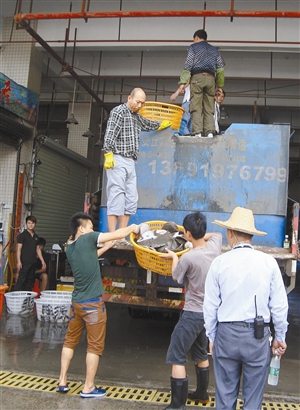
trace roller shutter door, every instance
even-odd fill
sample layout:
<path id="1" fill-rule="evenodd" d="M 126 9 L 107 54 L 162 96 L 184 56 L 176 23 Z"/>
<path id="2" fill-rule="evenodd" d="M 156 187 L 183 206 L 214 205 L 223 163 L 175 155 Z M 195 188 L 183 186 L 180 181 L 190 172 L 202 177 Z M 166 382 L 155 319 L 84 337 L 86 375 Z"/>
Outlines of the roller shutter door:
<path id="1" fill-rule="evenodd" d="M 65 152 L 60 153 L 46 146 L 42 146 L 37 156 L 42 164 L 36 166 L 33 194 L 34 196 L 34 202 L 32 214 L 37 217 L 37 223 L 36 232 L 41 236 L 45 238 L 47 242 L 46 249 L 51 249 L 52 244 L 57 243 L 63 243 L 69 238 L 69 223 L 71 215 L 79 211 L 83 211 L 85 195 L 88 167 L 65 155 Z"/>

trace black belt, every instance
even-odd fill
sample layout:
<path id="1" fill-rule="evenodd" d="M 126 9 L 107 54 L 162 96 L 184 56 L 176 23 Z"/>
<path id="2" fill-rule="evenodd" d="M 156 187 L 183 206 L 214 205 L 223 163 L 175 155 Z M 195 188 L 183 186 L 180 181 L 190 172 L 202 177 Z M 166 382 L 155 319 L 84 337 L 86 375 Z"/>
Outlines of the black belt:
<path id="1" fill-rule="evenodd" d="M 246 327 L 250 328 L 254 328 L 254 323 L 252 322 L 236 321 L 232 321 L 234 322 L 224 322 L 222 323 L 232 324 L 238 326 Z M 264 323 L 265 328 L 266 327 L 270 325 L 269 323 Z"/>
<path id="2" fill-rule="evenodd" d="M 197 74 L 201 74 L 206 76 L 210 76 L 214 77 L 214 74 L 210 72 L 197 70 L 193 70 L 192 69 L 191 76 L 193 76 Z"/>

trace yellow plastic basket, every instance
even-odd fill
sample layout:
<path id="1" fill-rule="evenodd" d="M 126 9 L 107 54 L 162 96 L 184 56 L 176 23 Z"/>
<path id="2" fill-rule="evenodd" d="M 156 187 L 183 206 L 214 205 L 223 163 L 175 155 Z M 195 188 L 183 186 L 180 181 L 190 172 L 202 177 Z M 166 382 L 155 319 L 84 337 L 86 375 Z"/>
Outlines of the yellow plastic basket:
<path id="1" fill-rule="evenodd" d="M 172 122 L 171 128 L 174 130 L 179 130 L 183 114 L 185 110 L 181 107 L 173 104 L 170 104 L 153 101 L 146 101 L 142 109 L 140 109 L 139 113 L 146 118 L 157 121 L 168 120 Z"/>
<path id="2" fill-rule="evenodd" d="M 136 234 L 132 233 L 130 235 L 130 241 L 133 245 L 138 264 L 145 269 L 167 276 L 172 276 L 172 259 L 163 259 L 158 255 L 164 255 L 165 253 L 154 251 L 146 248 L 139 245 L 135 242 Z M 150 230 L 161 229 L 166 222 L 167 221 L 150 221 L 146 222 L 149 226 Z M 189 247 L 187 249 L 177 252 L 176 253 L 178 257 L 185 253 L 189 251 Z M 177 225 L 179 230 L 183 230 L 183 226 Z"/>

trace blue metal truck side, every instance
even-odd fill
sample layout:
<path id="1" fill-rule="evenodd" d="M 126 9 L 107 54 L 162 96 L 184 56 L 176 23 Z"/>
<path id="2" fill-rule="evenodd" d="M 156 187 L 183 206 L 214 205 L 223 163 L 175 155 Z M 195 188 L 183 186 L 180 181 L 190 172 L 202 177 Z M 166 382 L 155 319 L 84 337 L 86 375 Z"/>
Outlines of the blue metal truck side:
<path id="1" fill-rule="evenodd" d="M 211 223 L 216 219 L 227 220 L 236 205 L 253 209 L 257 229 L 268 232 L 267 237 L 255 237 L 254 244 L 260 247 L 280 260 L 288 276 L 293 277 L 296 271 L 292 261 L 297 258 L 292 254 L 286 252 L 281 248 L 286 231 L 290 126 L 286 125 L 232 124 L 224 134 L 208 140 L 199 138 L 175 136 L 171 129 L 140 134 L 140 151 L 136 166 L 139 197 L 137 214 L 130 218 L 130 223 L 138 223 L 154 220 L 172 221 L 181 225 L 186 214 L 198 210 L 206 214 L 208 231 L 219 231 L 224 234 L 225 230 Z M 104 176 L 99 223 L 99 231 L 107 231 L 106 200 L 106 181 Z M 158 284 L 166 283 L 166 278 L 158 277 Z"/>
<path id="2" fill-rule="evenodd" d="M 287 207 L 289 144 L 289 125 L 232 124 L 225 134 L 210 140 L 187 137 L 174 137 L 171 130 L 161 132 L 141 133 L 140 152 L 136 167 L 138 182 L 139 200 L 137 214 L 130 219 L 133 224 L 149 220 L 159 220 L 174 221 L 180 224 L 187 213 L 200 209 L 207 217 L 209 230 L 218 228 L 209 224 L 215 219 L 226 219 L 236 206 L 248 207 L 253 210 L 258 228 L 268 232 L 267 237 L 255 238 L 258 244 L 281 247 L 284 236 Z M 107 231 L 106 207 L 102 206 L 99 227 L 101 231 Z M 102 203 L 106 204 L 105 188 Z"/>

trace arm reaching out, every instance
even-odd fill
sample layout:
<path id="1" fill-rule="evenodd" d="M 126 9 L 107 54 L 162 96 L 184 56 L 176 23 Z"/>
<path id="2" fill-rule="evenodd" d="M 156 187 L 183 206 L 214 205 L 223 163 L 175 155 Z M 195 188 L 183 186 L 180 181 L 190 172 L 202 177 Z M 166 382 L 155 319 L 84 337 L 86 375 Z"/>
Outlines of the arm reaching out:
<path id="1" fill-rule="evenodd" d="M 110 241 L 118 240 L 123 238 L 127 236 L 131 233 L 133 232 L 137 234 L 138 232 L 139 234 L 139 225 L 133 224 L 127 227 L 118 229 L 118 230 L 111 232 L 103 233 L 99 236 L 98 243 L 104 243 Z"/>
<path id="2" fill-rule="evenodd" d="M 178 95 L 183 94 L 183 88 L 180 86 L 170 97 L 170 101 L 172 102 L 176 102 L 175 101 L 178 96 Z"/>
<path id="3" fill-rule="evenodd" d="M 109 249 L 114 246 L 115 241 L 108 241 L 106 242 L 105 242 L 103 246 L 101 248 L 97 249 L 97 251 L 98 259 L 100 257 Z"/>

